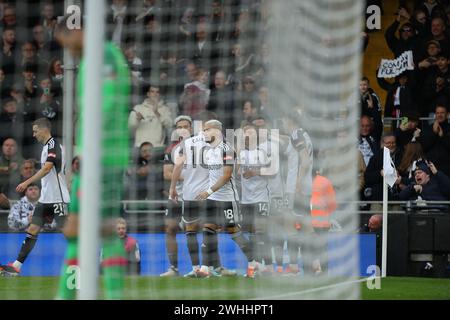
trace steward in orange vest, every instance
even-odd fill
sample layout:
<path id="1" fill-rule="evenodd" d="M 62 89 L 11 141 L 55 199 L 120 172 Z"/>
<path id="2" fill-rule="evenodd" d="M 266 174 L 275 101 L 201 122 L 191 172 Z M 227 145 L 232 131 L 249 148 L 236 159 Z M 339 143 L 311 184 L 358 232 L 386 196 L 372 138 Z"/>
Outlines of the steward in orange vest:
<path id="1" fill-rule="evenodd" d="M 311 210 L 312 224 L 313 228 L 318 229 L 330 229 L 330 215 L 335 211 L 337 207 L 336 198 L 336 194 L 332 184 L 330 180 L 323 176 L 317 174 L 313 180 L 311 202 Z"/>

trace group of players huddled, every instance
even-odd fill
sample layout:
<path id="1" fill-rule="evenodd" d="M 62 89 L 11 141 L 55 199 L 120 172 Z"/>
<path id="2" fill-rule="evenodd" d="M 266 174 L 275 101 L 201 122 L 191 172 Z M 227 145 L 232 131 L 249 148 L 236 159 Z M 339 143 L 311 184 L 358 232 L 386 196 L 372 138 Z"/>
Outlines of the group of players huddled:
<path id="1" fill-rule="evenodd" d="M 225 276 L 236 275 L 236 271 L 227 269 L 222 265 L 218 249 L 218 231 L 226 232 L 237 245 L 245 256 L 248 262 L 246 276 L 252 278 L 258 275 L 289 274 L 297 274 L 302 271 L 317 273 L 322 272 L 318 259 L 307 259 L 303 270 L 299 267 L 298 258 L 300 221 L 307 221 L 301 217 L 309 216 L 308 208 L 312 189 L 312 169 L 313 153 L 311 140 L 305 130 L 295 129 L 295 123 L 286 123 L 292 130 L 292 136 L 279 135 L 277 130 L 269 130 L 265 124 L 259 125 L 247 124 L 242 129 L 227 131 L 211 112 L 204 112 L 200 117 L 200 130 L 193 136 L 193 120 L 188 116 L 179 116 L 175 120 L 177 142 L 168 147 L 165 158 L 165 177 L 171 180 L 168 205 L 166 212 L 166 244 L 170 267 L 161 277 L 179 276 L 176 235 L 181 225 L 186 235 L 188 248 L 192 264 L 192 271 L 183 276 L 200 278 L 214 276 Z M 287 157 L 288 184 L 282 182 L 280 152 L 285 153 Z M 286 240 L 290 261 L 284 269 L 283 254 Z M 199 247 L 197 235 L 200 231 L 204 237 L 201 246 L 201 262 L 199 258 Z M 308 246 L 303 244 L 302 255 L 309 257 L 306 251 Z M 277 268 L 274 269 L 272 248 L 274 249 Z M 300 193 L 296 192 L 299 181 L 302 185 Z M 291 185 L 292 189 L 288 190 L 284 185 Z M 309 228 L 306 225 L 302 228 L 308 232 Z M 301 177 L 299 167 L 305 173 Z M 294 203 L 298 204 L 294 211 Z"/>

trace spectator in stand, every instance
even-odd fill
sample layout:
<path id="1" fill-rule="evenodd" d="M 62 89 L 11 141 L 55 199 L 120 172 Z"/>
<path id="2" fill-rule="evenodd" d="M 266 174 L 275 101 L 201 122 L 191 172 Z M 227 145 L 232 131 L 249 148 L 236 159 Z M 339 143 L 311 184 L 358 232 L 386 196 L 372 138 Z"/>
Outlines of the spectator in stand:
<path id="1" fill-rule="evenodd" d="M 164 92 L 165 100 L 171 111 L 174 116 L 178 113 L 178 103 L 179 97 L 182 93 L 184 88 L 184 82 L 180 79 L 183 79 L 184 73 L 184 67 L 181 60 L 178 59 L 178 53 L 176 49 L 172 50 L 168 50 L 166 54 L 162 58 L 162 62 L 160 68 L 160 78 L 161 90 Z M 188 81 L 188 83 L 193 81 Z"/>
<path id="2" fill-rule="evenodd" d="M 10 210 L 8 217 L 8 225 L 11 230 L 18 231 L 25 231 L 31 222 L 34 212 L 35 208 L 40 196 L 40 187 L 36 184 L 29 184 L 25 191 L 25 195 L 17 202 L 13 206 Z M 43 227 L 45 231 L 56 230 L 56 221 L 54 220 L 50 223 L 45 223 Z"/>
<path id="3" fill-rule="evenodd" d="M 448 107 L 443 105 L 437 105 L 435 109 L 435 122 L 428 128 L 423 130 L 421 137 L 421 142 L 427 159 L 434 163 L 442 172 L 448 176 L 450 176 L 450 135 L 449 114 Z"/>
<path id="4" fill-rule="evenodd" d="M 164 103 L 160 96 L 160 90 L 159 86 L 155 84 L 146 86 L 146 92 L 147 96 L 143 103 L 134 107 L 129 116 L 128 122 L 130 130 L 133 132 L 134 140 L 134 147 L 139 148 L 142 143 L 147 141 L 156 147 L 160 147 L 164 146 L 166 138 L 166 131 L 172 127 L 172 117 L 169 108 Z"/>
<path id="5" fill-rule="evenodd" d="M 2 152 L 0 156 L 0 190 L 9 198 L 10 179 L 18 174 L 21 164 L 24 161 L 18 152 L 18 148 L 17 143 L 14 139 L 8 138 L 3 142 L 2 147 Z"/>
<path id="6" fill-rule="evenodd" d="M 143 30 L 142 43 L 144 44 L 141 57 L 143 66 L 142 73 L 144 79 L 150 79 L 157 78 L 159 71 L 159 65 L 164 52 L 167 50 L 168 45 L 165 37 L 162 33 L 162 28 L 159 20 L 160 18 L 152 14 L 147 16 L 143 20 Z"/>
<path id="7" fill-rule="evenodd" d="M 380 214 L 373 214 L 369 219 L 368 223 L 363 226 L 360 230 L 360 232 L 376 232 L 381 231 L 382 225 L 382 215 Z"/>
<path id="8" fill-rule="evenodd" d="M 253 101 L 249 100 L 245 100 L 242 107 L 243 120 L 241 122 L 240 128 L 242 128 L 247 125 L 252 123 L 252 122 L 258 114 L 258 109 Z"/>
<path id="9" fill-rule="evenodd" d="M 375 138 L 372 134 L 374 125 L 372 119 L 366 115 L 362 115 L 360 121 L 360 136 L 359 141 L 358 148 L 362 155 L 364 160 L 365 165 L 367 166 L 370 160 L 374 154 L 378 151 L 379 147 L 379 140 Z"/>
<path id="10" fill-rule="evenodd" d="M 107 14 L 107 19 L 106 19 L 108 28 L 107 33 L 107 39 L 111 40 L 114 43 L 120 48 L 129 41 L 133 39 L 135 31 L 134 25 L 136 18 L 132 12 L 131 8 L 128 7 L 128 0 L 113 0 L 110 9 Z"/>
<path id="11" fill-rule="evenodd" d="M 131 100 L 132 105 L 139 104 L 142 99 L 142 85 L 144 85 L 144 79 L 142 73 L 143 68 L 143 64 L 142 60 L 137 55 L 136 45 L 131 41 L 124 45 L 123 52 L 128 64 L 131 74 L 132 87 Z"/>
<path id="12" fill-rule="evenodd" d="M 12 28 L 4 28 L 2 34 L 2 40 L 0 50 L 0 59 L 4 73 L 5 73 L 6 77 L 14 77 L 16 69 L 15 60 L 18 55 L 16 45 L 16 31 Z"/>
<path id="13" fill-rule="evenodd" d="M 9 103 L 10 111 L 1 115 L 0 116 L 0 121 L 9 124 L 4 127 L 0 127 L 0 142 L 1 140 L 1 136 L 14 136 L 22 148 L 22 154 L 27 158 L 33 158 L 39 155 L 35 152 L 39 152 L 33 136 L 32 127 L 31 123 L 35 120 L 35 98 L 29 98 L 35 95 L 25 90 L 21 85 L 17 84 L 12 86 L 4 101 Z M 25 81 L 27 87 L 31 86 L 31 90 L 35 91 L 34 80 L 30 81 Z M 11 125 L 14 123 L 20 123 L 20 125 Z M 31 78 L 34 79 L 33 73 L 31 73 Z M 25 96 L 29 94 L 30 97 Z M 12 103 L 13 100 L 16 104 Z M 11 111 L 15 109 L 17 111 Z"/>
<path id="14" fill-rule="evenodd" d="M 399 127 L 395 129 L 395 134 L 397 141 L 397 145 L 402 148 L 406 146 L 410 142 L 420 141 L 421 128 L 420 130 L 419 125 L 419 113 L 416 111 L 409 111 L 404 114 L 402 119 L 401 119 Z"/>
<path id="15" fill-rule="evenodd" d="M 414 101 L 414 97 L 413 92 L 414 85 L 409 81 L 410 74 L 404 72 L 396 77 L 396 81 L 392 84 L 387 81 L 383 78 L 377 78 L 378 83 L 380 87 L 387 91 L 387 95 L 385 104 L 384 117 L 399 118 L 405 116 L 405 112 L 406 113 L 417 108 Z M 393 123 L 393 128 L 399 128 L 400 122 L 398 121 Z"/>
<path id="16" fill-rule="evenodd" d="M 431 40 L 427 42 L 426 47 L 426 52 L 425 56 L 421 58 L 421 61 L 417 64 L 419 76 L 420 79 L 424 79 L 433 68 L 434 67 L 436 67 L 437 63 L 437 58 L 438 56 L 441 52 L 441 48 L 439 42 L 435 40 Z"/>
<path id="17" fill-rule="evenodd" d="M 29 225 L 31 221 L 34 211 L 36 205 L 40 195 L 40 191 L 38 186 L 34 184 L 30 184 L 25 191 L 25 196 L 22 197 L 19 202 L 15 203 L 11 209 L 8 218 L 8 225 L 11 230 L 18 231 L 24 231 Z"/>
<path id="18" fill-rule="evenodd" d="M 5 4 L 3 8 L 3 13 L 1 21 L 1 27 L 4 28 L 12 28 L 16 27 L 17 23 L 17 20 L 16 11 L 13 5 L 9 4 Z"/>
<path id="19" fill-rule="evenodd" d="M 258 89 L 254 77 L 253 77 L 249 75 L 245 76 L 242 82 L 242 89 L 238 91 L 237 96 L 237 100 L 241 103 L 242 103 L 249 100 L 254 101 L 258 101 Z"/>
<path id="20" fill-rule="evenodd" d="M 136 16 L 136 22 L 138 22 L 146 17 L 150 15 L 160 14 L 161 13 L 161 9 L 160 7 L 156 5 L 156 0 L 143 0 L 142 3 L 142 8 L 138 8 L 141 9 L 137 12 L 141 12 Z"/>
<path id="21" fill-rule="evenodd" d="M 184 66 L 184 74 L 181 82 L 183 83 L 183 87 L 189 83 L 196 81 L 196 79 L 198 72 L 198 68 L 196 64 L 192 61 L 187 61 Z"/>
<path id="22" fill-rule="evenodd" d="M 36 47 L 34 43 L 30 41 L 23 43 L 21 47 L 21 60 L 20 67 L 22 67 L 26 65 L 26 64 L 35 65 L 39 65 L 40 61 L 38 60 L 37 51 Z"/>
<path id="23" fill-rule="evenodd" d="M 34 26 L 32 32 L 33 36 L 33 40 L 37 49 L 37 54 L 40 59 L 48 64 L 54 57 L 62 58 L 62 50 L 60 46 L 56 41 L 51 38 L 49 38 L 46 29 L 42 25 L 38 24 L 39 25 Z"/>
<path id="24" fill-rule="evenodd" d="M 400 26 L 402 19 L 409 20 L 410 16 L 406 9 L 400 8 L 395 21 L 386 29 L 385 36 L 386 41 L 389 48 L 394 54 L 396 58 L 404 52 L 410 50 L 414 53 L 416 49 L 417 43 L 415 31 L 412 24 L 408 22 L 403 23 L 400 28 Z M 400 38 L 396 36 L 396 32 L 399 29 Z"/>
<path id="25" fill-rule="evenodd" d="M 152 154 L 153 145 L 149 142 L 143 142 L 139 148 L 139 156 L 134 166 L 127 171 L 127 174 L 130 179 L 128 189 L 128 194 L 130 199 L 145 200 L 159 200 L 163 199 L 164 186 L 163 183 L 163 169 L 161 164 L 156 161 Z"/>
<path id="26" fill-rule="evenodd" d="M 16 193 L 16 186 L 23 182 L 32 176 L 37 172 L 35 165 L 35 159 L 28 159 L 23 161 L 20 167 L 20 171 L 13 173 L 10 177 L 8 190 L 5 190 L 9 198 L 13 200 L 18 200 L 26 194 L 24 193 Z M 36 185 L 40 186 L 40 182 L 37 182 Z"/>
<path id="27" fill-rule="evenodd" d="M 195 24 L 193 20 L 195 11 L 194 8 L 190 7 L 186 7 L 181 17 L 179 25 L 179 30 L 180 34 L 183 36 L 182 42 L 187 41 L 187 39 L 190 39 L 195 32 Z"/>
<path id="28" fill-rule="evenodd" d="M 18 85 L 21 87 L 17 87 L 18 90 L 23 92 L 23 97 L 28 113 L 33 113 L 33 109 L 35 108 L 37 101 L 39 92 L 38 91 L 38 87 L 36 83 L 36 75 L 38 67 L 37 65 L 27 64 L 23 67 L 22 74 L 23 82 Z"/>
<path id="29" fill-rule="evenodd" d="M 213 73 L 216 72 L 218 67 L 216 63 L 217 54 L 213 42 L 211 41 L 210 24 L 206 16 L 200 16 L 197 20 L 195 34 L 192 35 L 190 39 L 188 39 L 189 43 L 188 47 L 190 54 L 188 58 L 192 59 L 195 63 L 209 70 Z"/>
<path id="30" fill-rule="evenodd" d="M 144 80 L 142 76 L 142 60 L 137 56 L 136 51 L 136 47 L 134 43 L 132 42 L 128 42 L 124 47 L 124 54 L 128 63 L 129 67 L 131 71 L 132 81 L 133 86 L 139 86 Z"/>
<path id="31" fill-rule="evenodd" d="M 264 43 L 259 47 L 259 51 L 255 58 L 255 72 L 253 76 L 260 82 L 262 80 L 266 77 L 270 67 L 270 50 L 269 45 L 268 43 Z"/>
<path id="32" fill-rule="evenodd" d="M 227 64 L 227 72 L 230 76 L 230 78 L 234 88 L 242 90 L 242 82 L 244 75 L 251 74 L 254 70 L 254 66 L 255 54 L 251 53 L 247 50 L 242 47 L 241 43 L 237 42 L 233 46 L 231 52 L 231 56 Z"/>
<path id="33" fill-rule="evenodd" d="M 229 86 L 227 82 L 227 78 L 225 72 L 221 70 L 216 72 L 214 79 L 214 86 L 211 90 L 208 106 L 207 110 L 216 113 L 223 124 L 225 128 L 235 128 L 237 124 L 236 119 L 233 97 L 233 91 Z"/>
<path id="34" fill-rule="evenodd" d="M 448 65 L 449 61 L 446 55 L 442 53 L 438 55 L 436 64 L 437 66 L 429 75 L 425 81 L 423 85 L 422 89 L 420 93 L 421 100 L 420 111 L 421 115 L 425 117 L 429 117 L 433 113 L 433 109 L 436 104 L 447 103 L 450 98 L 450 69 Z"/>
<path id="35" fill-rule="evenodd" d="M 40 96 L 38 97 L 39 101 L 36 106 L 35 114 L 36 118 L 40 118 L 44 117 L 50 120 L 52 124 L 52 133 L 54 137 L 62 138 L 62 124 L 63 124 L 61 103 L 56 95 L 57 93 L 52 90 L 52 84 L 50 79 L 47 75 L 39 79 L 39 88 Z"/>
<path id="36" fill-rule="evenodd" d="M 58 58 L 53 58 L 50 63 L 49 66 L 49 70 L 48 75 L 51 80 L 52 84 L 52 85 L 55 89 L 57 88 L 61 89 L 63 85 L 64 73 L 64 71 L 62 67 L 62 61 Z"/>
<path id="37" fill-rule="evenodd" d="M 397 168 L 398 172 L 402 178 L 401 184 L 400 185 L 400 189 L 403 190 L 406 186 L 410 184 L 410 180 L 414 178 L 414 171 L 416 167 L 416 162 L 421 161 L 425 158 L 422 146 L 419 142 L 410 142 L 405 146 L 403 155 L 402 160 Z"/>
<path id="38" fill-rule="evenodd" d="M 372 191 L 365 192 L 366 200 L 377 201 L 383 201 L 383 178 L 384 174 L 383 169 L 383 163 L 384 147 L 388 148 L 392 159 L 396 168 L 399 166 L 402 159 L 403 151 L 401 148 L 397 147 L 396 138 L 393 134 L 385 134 L 382 139 L 381 144 L 381 149 L 378 150 L 370 160 L 365 171 L 365 180 L 366 190 L 369 189 Z M 389 200 L 397 200 L 401 179 L 399 176 L 394 186 L 389 188 L 388 197 Z M 373 211 L 382 212 L 382 206 L 378 204 L 371 204 L 371 210 Z"/>
<path id="39" fill-rule="evenodd" d="M 381 103 L 380 99 L 370 86 L 369 80 L 367 77 L 363 77 L 360 82 L 359 89 L 360 97 L 359 101 L 361 110 L 361 115 L 365 115 L 371 118 L 374 124 L 372 134 L 379 142 L 382 134 L 383 126 L 381 116 Z"/>
<path id="40" fill-rule="evenodd" d="M 414 173 L 414 181 L 403 190 L 401 192 L 399 196 L 401 200 L 414 200 L 437 201 L 447 201 L 450 197 L 450 178 L 442 172 L 437 170 L 437 169 L 433 163 L 428 161 L 422 161 L 417 163 Z"/>
<path id="41" fill-rule="evenodd" d="M 127 224 L 126 220 L 122 218 L 118 218 L 116 222 L 117 229 L 117 233 L 119 237 L 123 242 L 125 249 L 127 262 L 126 275 L 139 275 L 141 271 L 141 255 L 139 245 L 136 239 L 131 236 L 127 234 Z"/>
<path id="42" fill-rule="evenodd" d="M 57 18 L 55 14 L 55 12 L 54 5 L 49 1 L 47 2 L 46 2 L 42 5 L 41 14 L 40 24 L 42 25 L 46 33 L 46 36 L 50 39 L 54 38 L 54 32 L 57 22 Z"/>
<path id="43" fill-rule="evenodd" d="M 23 142 L 25 129 L 23 125 L 26 122 L 22 113 L 18 109 L 17 102 L 13 98 L 9 97 L 2 100 L 2 111 L 0 115 L 0 143 L 4 143 L 8 138 L 11 138 L 21 146 Z"/>
<path id="44" fill-rule="evenodd" d="M 430 31 L 430 24 L 428 20 L 427 21 L 427 16 L 425 12 L 420 9 L 418 9 L 414 11 L 413 15 L 413 19 L 411 22 L 413 26 L 413 27 L 416 31 L 416 35 L 419 42 L 421 42 L 425 39 L 430 36 L 431 32 Z"/>
<path id="45" fill-rule="evenodd" d="M 184 90 L 180 100 L 181 109 L 183 114 L 190 116 L 195 120 L 199 114 L 206 110 L 209 100 L 210 95 L 209 82 L 209 76 L 206 70 L 201 68 L 197 68 L 195 79 L 195 81 L 188 83 L 184 86 Z"/>

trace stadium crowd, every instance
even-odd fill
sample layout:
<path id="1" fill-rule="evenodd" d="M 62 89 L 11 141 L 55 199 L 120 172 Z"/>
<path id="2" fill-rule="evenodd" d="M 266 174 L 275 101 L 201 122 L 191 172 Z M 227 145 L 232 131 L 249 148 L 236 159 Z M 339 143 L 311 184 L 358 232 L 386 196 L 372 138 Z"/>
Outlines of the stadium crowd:
<path id="1" fill-rule="evenodd" d="M 450 173 L 450 144 L 449 113 L 450 99 L 449 56 L 450 52 L 449 41 L 450 1 L 400 1 L 400 6 L 396 15 L 384 34 L 388 47 L 396 59 L 406 51 L 413 51 L 414 70 L 406 70 L 397 75 L 393 82 L 377 75 L 378 85 L 387 92 L 384 103 L 371 87 L 367 77 L 363 77 L 359 86 L 361 111 L 359 148 L 364 160 L 364 185 L 360 188 L 361 200 L 382 201 L 383 165 L 383 146 L 389 149 L 397 171 L 398 178 L 393 187 L 389 189 L 389 200 L 448 200 L 450 196 L 448 185 Z M 441 187 L 425 193 L 423 186 L 425 179 L 417 179 L 423 172 Z M 374 211 L 380 211 L 380 206 L 372 205 Z"/>
<path id="2" fill-rule="evenodd" d="M 128 122 L 132 141 L 132 161 L 124 179 L 127 191 L 125 198 L 129 200 L 167 200 L 170 181 L 170 153 L 179 141 L 178 126 L 182 121 L 189 122 L 189 129 L 195 120 L 203 120 L 206 114 L 220 121 L 224 128 L 278 128 L 288 139 L 280 153 L 289 165 L 289 145 L 294 149 L 299 134 L 292 121 L 299 113 L 294 107 L 291 112 L 273 117 L 276 104 L 271 97 L 266 75 L 271 62 L 270 47 L 263 36 L 271 26 L 270 9 L 266 1 L 231 1 L 228 7 L 219 0 L 204 1 L 112 0 L 108 5 L 106 38 L 121 48 L 131 70 L 132 94 L 130 98 Z M 357 147 L 360 153 L 360 200 L 382 201 L 383 165 L 382 146 L 389 149 L 399 177 L 389 192 L 389 200 L 450 200 L 450 130 L 449 126 L 450 104 L 450 1 L 404 1 L 392 23 L 385 31 L 386 43 L 396 58 L 409 49 L 413 52 L 414 70 L 401 73 L 392 81 L 377 77 L 380 87 L 387 91 L 386 101 L 381 101 L 366 76 L 360 80 L 358 100 L 361 109 L 359 142 Z M 52 122 L 54 137 L 62 137 L 64 104 L 62 100 L 64 71 L 63 52 L 53 35 L 58 16 L 63 16 L 63 1 L 31 1 L 28 5 L 37 8 L 32 10 L 15 1 L 0 1 L 0 31 L 1 35 L 0 70 L 1 111 L 0 116 L 0 206 L 10 208 L 8 199 L 20 201 L 12 209 L 10 225 L 14 229 L 23 229 L 29 219 L 27 210 L 33 206 L 32 190 L 19 195 L 15 190 L 16 186 L 36 172 L 40 150 L 33 137 L 31 122 L 44 116 Z M 291 168 L 285 168 L 283 179 L 286 185 L 285 196 L 296 189 L 296 184 L 289 190 L 288 173 Z M 73 158 L 72 169 L 79 170 L 79 158 Z M 380 213 L 380 207 L 373 204 L 371 210 Z M 371 35 L 368 31 L 364 36 L 367 44 Z M 415 11 L 408 12 L 411 3 Z M 17 212 L 25 207 L 23 214 Z"/>

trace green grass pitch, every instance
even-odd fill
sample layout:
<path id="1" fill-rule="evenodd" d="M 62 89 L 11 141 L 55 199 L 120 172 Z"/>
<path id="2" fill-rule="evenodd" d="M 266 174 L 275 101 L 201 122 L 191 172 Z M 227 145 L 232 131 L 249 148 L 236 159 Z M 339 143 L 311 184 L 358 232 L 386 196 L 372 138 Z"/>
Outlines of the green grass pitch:
<path id="1" fill-rule="evenodd" d="M 278 278 L 274 280 L 266 278 L 252 279 L 237 277 L 198 279 L 147 277 L 127 277 L 126 282 L 125 299 L 137 299 L 158 300 L 162 299 L 181 300 L 200 300 L 204 299 L 219 300 L 248 299 L 304 299 L 313 298 L 309 292 L 320 286 L 316 281 L 314 285 L 301 278 L 297 279 L 291 278 Z M 365 282 L 360 282 L 361 292 L 361 298 L 365 300 L 396 300 L 400 299 L 429 300 L 450 300 L 450 279 L 388 277 L 388 278 L 381 280 L 381 289 L 368 289 Z M 54 299 L 58 282 L 58 277 L 19 277 L 15 278 L 0 278 L 0 300 Z M 329 287 L 330 282 L 322 284 Z"/>

